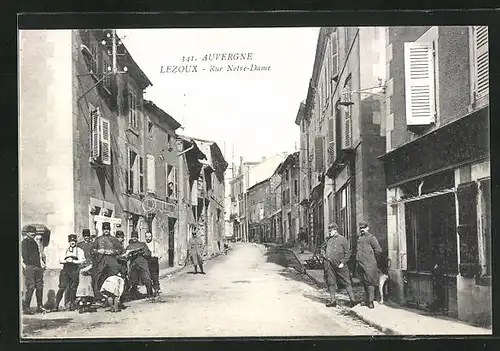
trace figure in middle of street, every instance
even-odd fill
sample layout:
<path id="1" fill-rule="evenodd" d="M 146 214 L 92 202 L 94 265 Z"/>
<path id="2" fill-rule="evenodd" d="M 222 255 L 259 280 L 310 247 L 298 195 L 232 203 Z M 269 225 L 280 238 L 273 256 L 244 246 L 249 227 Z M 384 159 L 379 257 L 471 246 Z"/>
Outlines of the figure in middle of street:
<path id="1" fill-rule="evenodd" d="M 159 261 L 161 260 L 162 256 L 159 249 L 159 245 L 157 241 L 153 237 L 152 232 L 147 232 L 145 235 L 146 243 L 151 253 L 151 256 L 147 258 L 148 262 L 149 272 L 151 277 L 154 296 L 158 296 L 160 292 L 159 275 Z"/>
<path id="2" fill-rule="evenodd" d="M 95 268 L 95 275 L 94 280 L 95 282 L 94 291 L 96 298 L 102 301 L 104 296 L 100 293 L 101 287 L 105 280 L 110 276 L 116 275 L 121 270 L 121 266 L 116 257 L 123 252 L 123 247 L 116 237 L 111 236 L 111 227 L 109 222 L 105 222 L 102 224 L 103 234 L 94 241 L 91 248 L 91 252 L 94 256 Z"/>
<path id="3" fill-rule="evenodd" d="M 73 234 L 68 235 L 69 247 L 65 249 L 60 258 L 60 262 L 63 266 L 59 276 L 59 288 L 56 297 L 55 310 L 57 311 L 64 293 L 68 296 L 68 306 L 65 306 L 70 310 L 76 310 L 76 296 L 79 283 L 79 275 L 80 265 L 85 262 L 85 254 L 83 250 L 77 246 L 77 236 Z"/>
<path id="4" fill-rule="evenodd" d="M 300 253 L 304 253 L 304 250 L 306 246 L 307 242 L 307 235 L 302 226 L 299 230 L 298 236 L 300 247 Z"/>
<path id="5" fill-rule="evenodd" d="M 147 243 L 138 241 L 138 232 L 134 230 L 131 234 L 131 241 L 126 249 L 126 255 L 130 257 L 129 268 L 129 275 L 130 291 L 132 295 L 137 295 L 137 288 L 141 283 L 146 286 L 148 300 L 153 298 L 153 292 L 151 278 L 148 263 L 148 259 L 151 255 L 151 251 L 149 249 Z"/>
<path id="6" fill-rule="evenodd" d="M 338 280 L 345 288 L 349 297 L 351 307 L 355 305 L 355 300 L 352 287 L 352 283 L 349 269 L 347 265 L 351 255 L 351 251 L 347 239 L 339 234 L 338 229 L 338 225 L 335 223 L 331 223 L 328 227 L 329 235 L 322 247 L 322 252 L 324 260 L 324 277 L 330 293 L 331 301 L 325 306 L 330 307 L 337 307 L 336 297 L 337 285 Z"/>
<path id="7" fill-rule="evenodd" d="M 205 274 L 203 267 L 203 260 L 202 255 L 204 251 L 204 244 L 202 239 L 197 236 L 197 231 L 195 228 L 192 233 L 192 237 L 188 243 L 188 255 L 190 262 L 194 265 L 195 273 L 196 275 L 198 272 L 198 265 L 200 269 L 200 274 Z"/>
<path id="8" fill-rule="evenodd" d="M 357 243 L 356 261 L 359 268 L 360 268 L 361 278 L 364 287 L 365 295 L 365 305 L 370 308 L 374 308 L 374 302 L 375 287 L 379 285 L 378 267 L 376 257 L 382 253 L 382 249 L 374 235 L 370 233 L 368 223 L 364 222 L 359 223 L 360 234 Z"/>

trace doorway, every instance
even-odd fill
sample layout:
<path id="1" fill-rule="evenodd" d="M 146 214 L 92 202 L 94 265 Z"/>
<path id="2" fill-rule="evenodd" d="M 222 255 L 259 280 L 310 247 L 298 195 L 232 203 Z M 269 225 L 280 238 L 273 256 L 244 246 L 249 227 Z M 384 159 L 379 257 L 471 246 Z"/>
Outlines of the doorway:
<path id="1" fill-rule="evenodd" d="M 175 239 L 175 225 L 177 220 L 174 218 L 168 218 L 168 266 L 173 268 L 174 264 L 174 255 L 175 249 L 174 251 Z"/>

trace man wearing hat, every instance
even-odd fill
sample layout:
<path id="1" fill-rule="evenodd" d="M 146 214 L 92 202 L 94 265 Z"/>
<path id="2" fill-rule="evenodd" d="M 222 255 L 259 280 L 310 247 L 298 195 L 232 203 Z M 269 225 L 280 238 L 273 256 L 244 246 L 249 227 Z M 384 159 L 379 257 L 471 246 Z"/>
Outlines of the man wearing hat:
<path id="1" fill-rule="evenodd" d="M 153 295 L 152 283 L 147 260 L 151 255 L 150 251 L 147 244 L 138 240 L 138 232 L 134 230 L 131 234 L 131 241 L 126 250 L 126 255 L 130 256 L 129 271 L 129 275 L 130 291 L 133 293 L 137 293 L 137 287 L 141 282 L 146 286 L 148 299 L 152 299 Z"/>
<path id="2" fill-rule="evenodd" d="M 328 227 L 329 235 L 322 246 L 322 250 L 324 261 L 324 277 L 330 293 L 331 301 L 325 306 L 330 307 L 337 307 L 335 292 L 336 293 L 337 287 L 337 281 L 340 281 L 345 288 L 349 297 L 351 307 L 355 305 L 355 300 L 353 292 L 350 273 L 347 264 L 351 255 L 349 244 L 345 237 L 339 235 L 337 223 L 331 223 Z"/>
<path id="3" fill-rule="evenodd" d="M 85 254 L 85 258 L 89 260 L 92 260 L 92 256 L 90 250 L 92 245 L 93 239 L 92 241 L 90 230 L 88 229 L 83 229 L 82 232 L 83 241 L 78 242 L 77 247 L 81 248 L 84 252 Z"/>
<path id="4" fill-rule="evenodd" d="M 367 222 L 360 222 L 359 226 L 360 232 L 357 242 L 357 247 L 356 258 L 357 264 L 360 269 L 361 277 L 365 292 L 365 305 L 370 308 L 374 308 L 374 300 L 375 286 L 378 286 L 379 282 L 377 262 L 376 257 L 382 253 L 382 249 L 379 244 L 375 236 L 369 232 L 369 226 Z"/>
<path id="5" fill-rule="evenodd" d="M 44 267 L 45 265 L 42 259 L 39 246 L 35 240 L 36 232 L 36 227 L 28 225 L 22 228 L 22 234 L 23 238 L 21 244 L 21 248 L 22 268 L 25 280 L 25 299 L 22 306 L 23 314 L 33 314 L 30 308 L 33 293 L 36 289 L 37 312 L 45 312 L 42 301 L 43 299 L 43 281 Z"/>
<path id="6" fill-rule="evenodd" d="M 96 298 L 102 300 L 103 296 L 100 292 L 103 282 L 110 276 L 116 275 L 121 269 L 121 264 L 117 261 L 117 256 L 123 253 L 123 247 L 117 238 L 111 235 L 111 227 L 109 222 L 104 222 L 102 225 L 103 234 L 100 236 L 92 243 L 90 252 L 93 256 L 95 264 L 95 279 L 94 291 L 96 295 Z"/>
<path id="7" fill-rule="evenodd" d="M 59 276 L 59 289 L 56 295 L 56 299 L 55 310 L 57 311 L 64 292 L 66 291 L 66 294 L 68 303 L 67 307 L 71 310 L 76 309 L 75 303 L 77 290 L 79 281 L 79 265 L 85 262 L 85 255 L 83 250 L 77 246 L 77 236 L 71 233 L 68 237 L 69 246 L 61 255 L 59 261 L 63 266 Z"/>
<path id="8" fill-rule="evenodd" d="M 204 244 L 201 238 L 197 237 L 197 229 L 195 228 L 192 233 L 192 237 L 188 243 L 188 257 L 193 266 L 194 264 L 195 274 L 199 273 L 197 267 L 199 266 L 200 270 L 200 274 L 205 274 L 203 267 L 203 262 L 202 255 L 204 251 Z"/>
<path id="9" fill-rule="evenodd" d="M 123 303 L 128 297 L 129 284 L 128 277 L 128 263 L 127 258 L 125 255 L 121 255 L 117 257 L 118 261 L 121 266 L 120 272 L 121 276 L 124 280 L 124 293 L 121 295 L 120 300 L 120 307 L 122 308 L 124 307 Z M 120 243 L 123 250 L 125 253 L 125 244 L 124 246 L 125 237 L 124 232 L 120 230 L 117 230 L 115 236 Z"/>

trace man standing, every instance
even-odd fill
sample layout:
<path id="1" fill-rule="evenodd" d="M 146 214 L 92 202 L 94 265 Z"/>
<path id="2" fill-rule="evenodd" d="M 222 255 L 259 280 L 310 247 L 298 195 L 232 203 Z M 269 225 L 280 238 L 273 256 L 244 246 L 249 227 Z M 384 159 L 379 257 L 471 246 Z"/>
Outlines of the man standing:
<path id="1" fill-rule="evenodd" d="M 86 259 L 92 261 L 92 257 L 91 252 L 92 241 L 90 231 L 89 229 L 83 229 L 82 233 L 83 241 L 78 242 L 77 247 L 81 248 L 84 251 Z"/>
<path id="2" fill-rule="evenodd" d="M 59 288 L 56 297 L 55 311 L 57 311 L 64 292 L 66 291 L 68 305 L 66 307 L 70 310 L 76 309 L 75 301 L 76 299 L 76 293 L 79 281 L 79 265 L 85 262 L 85 254 L 83 250 L 77 246 L 77 236 L 73 234 L 68 235 L 69 246 L 62 254 L 59 261 L 63 266 L 59 276 Z"/>
<path id="3" fill-rule="evenodd" d="M 337 281 L 340 281 L 345 287 L 350 300 L 350 306 L 353 307 L 355 303 L 350 273 L 347 264 L 350 258 L 351 252 L 348 242 L 345 237 L 339 235 L 337 223 L 333 223 L 328 226 L 329 231 L 329 235 L 322 247 L 322 251 L 324 259 L 324 277 L 329 290 L 331 299 L 330 303 L 326 304 L 327 307 L 337 307 L 335 292 L 336 293 L 337 288 Z"/>
<path id="4" fill-rule="evenodd" d="M 23 239 L 21 244 L 22 254 L 22 268 L 25 280 L 25 286 L 26 290 L 22 308 L 23 310 L 23 314 L 33 314 L 30 308 L 33 293 L 36 289 L 37 311 L 39 313 L 48 311 L 43 306 L 42 300 L 43 298 L 43 277 L 45 266 L 45 262 L 43 262 L 39 247 L 35 239 L 36 235 L 36 227 L 28 225 L 23 228 L 22 231 Z"/>
<path id="5" fill-rule="evenodd" d="M 365 305 L 372 309 L 374 306 L 373 302 L 374 300 L 375 286 L 379 285 L 378 276 L 378 270 L 376 256 L 380 254 L 382 250 L 375 236 L 369 232 L 369 227 L 366 222 L 362 222 L 359 224 L 360 234 L 357 243 L 356 261 L 360 269 L 361 277 L 365 292 Z"/>
<path id="6" fill-rule="evenodd" d="M 119 305 L 122 309 L 125 307 L 123 303 L 128 299 L 129 284 L 128 275 L 128 265 L 127 256 L 121 255 L 117 257 L 119 263 L 121 267 L 120 272 L 122 277 L 124 281 L 124 293 L 120 297 Z M 125 244 L 124 246 L 125 237 L 124 232 L 120 230 L 117 230 L 115 236 L 120 243 L 124 253 L 125 251 Z"/>
<path id="7" fill-rule="evenodd" d="M 151 256 L 147 258 L 149 271 L 152 282 L 152 286 L 154 295 L 158 296 L 160 292 L 159 277 L 159 261 L 162 257 L 161 253 L 160 255 L 159 245 L 157 241 L 153 239 L 153 236 L 151 232 L 147 232 L 145 235 L 146 243 L 151 253 Z"/>
<path id="8" fill-rule="evenodd" d="M 298 237 L 300 245 L 300 253 L 304 253 L 304 251 L 306 244 L 307 240 L 307 236 L 303 228 L 304 227 L 300 227 L 298 235 Z"/>
<path id="9" fill-rule="evenodd" d="M 102 300 L 103 296 L 100 292 L 103 282 L 110 276 L 116 275 L 121 270 L 121 264 L 118 263 L 117 256 L 123 253 L 123 248 L 117 238 L 111 236 L 111 227 L 109 222 L 105 222 L 102 224 L 103 234 L 100 236 L 92 243 L 90 251 L 94 258 L 95 266 L 95 275 L 94 279 L 95 283 L 94 290 L 97 298 Z"/>
<path id="10" fill-rule="evenodd" d="M 130 257 L 129 270 L 129 276 L 131 292 L 136 293 L 137 291 L 137 287 L 141 282 L 146 286 L 147 292 L 147 298 L 150 299 L 153 297 L 153 293 L 150 274 L 148 264 L 148 258 L 152 255 L 146 243 L 138 241 L 138 232 L 134 230 L 131 234 L 131 241 L 126 250 L 126 254 Z"/>
<path id="11" fill-rule="evenodd" d="M 200 274 L 205 274 L 203 267 L 203 261 L 202 256 L 204 249 L 204 244 L 201 238 L 197 237 L 197 229 L 193 229 L 192 236 L 188 243 L 188 256 L 192 264 L 194 265 L 195 273 L 196 275 L 198 272 L 198 265 L 200 268 Z"/>

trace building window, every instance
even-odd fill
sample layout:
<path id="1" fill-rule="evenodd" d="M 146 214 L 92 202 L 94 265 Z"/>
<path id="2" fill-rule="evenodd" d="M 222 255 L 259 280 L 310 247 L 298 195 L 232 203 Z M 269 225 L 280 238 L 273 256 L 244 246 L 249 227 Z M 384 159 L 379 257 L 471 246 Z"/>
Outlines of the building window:
<path id="1" fill-rule="evenodd" d="M 343 141 L 342 146 L 346 149 L 350 148 L 352 144 L 352 117 L 351 119 L 352 113 L 352 82 L 351 75 L 349 75 L 346 80 L 344 86 L 343 93 L 344 99 L 343 99 L 345 106 L 343 106 L 343 119 L 342 123 Z"/>
<path id="2" fill-rule="evenodd" d="M 91 133 L 90 137 L 91 153 L 91 160 L 94 162 L 98 162 L 107 165 L 111 165 L 111 137 L 110 124 L 109 120 L 101 116 L 99 107 L 95 108 L 91 105 L 89 105 L 90 112 L 91 118 Z"/>
<path id="3" fill-rule="evenodd" d="M 154 124 L 148 117 L 148 137 L 151 139 L 153 139 L 154 135 Z"/>
<path id="4" fill-rule="evenodd" d="M 134 150 L 130 149 L 128 151 L 128 170 L 127 174 L 128 182 L 128 191 L 131 193 L 144 193 L 144 176 L 143 157 L 139 156 Z"/>
<path id="5" fill-rule="evenodd" d="M 294 180 L 294 195 L 297 196 L 298 196 L 299 192 L 298 185 L 298 180 Z"/>
<path id="6" fill-rule="evenodd" d="M 156 172 L 155 161 L 155 157 L 152 155 L 147 155 L 147 192 L 151 193 L 155 193 L 155 178 Z"/>
<path id="7" fill-rule="evenodd" d="M 351 213 L 350 198 L 349 194 L 350 190 L 350 185 L 348 184 L 338 191 L 335 195 L 335 216 L 336 222 L 339 227 L 339 233 L 343 236 L 351 243 L 351 230 L 350 232 L 351 224 Z"/>
<path id="8" fill-rule="evenodd" d="M 437 27 L 433 27 L 415 42 L 408 42 L 404 43 L 405 92 L 406 116 L 406 122 L 408 126 L 424 126 L 434 123 L 436 119 L 436 68 L 435 51 L 437 40 Z"/>
<path id="9" fill-rule="evenodd" d="M 103 86 L 110 94 L 112 89 L 111 84 L 111 73 L 111 68 L 112 69 L 111 65 L 111 61 L 107 55 L 106 54 L 102 54 L 101 76 L 104 80 L 103 81 Z"/>
<path id="10" fill-rule="evenodd" d="M 472 59 L 473 67 L 472 71 L 473 73 L 473 80 L 472 84 L 473 90 L 474 102 L 489 94 L 489 69 L 488 46 L 488 26 L 472 26 L 473 40 L 473 61 Z"/>
<path id="11" fill-rule="evenodd" d="M 167 192 L 167 198 L 176 199 L 178 199 L 178 170 L 176 167 L 166 164 L 167 184 L 166 190 Z"/>
<path id="12" fill-rule="evenodd" d="M 137 129 L 139 128 L 137 109 L 137 99 L 136 94 L 132 91 L 130 87 L 129 86 L 128 95 L 128 104 L 129 108 L 128 115 L 129 124 L 132 128 Z"/>

